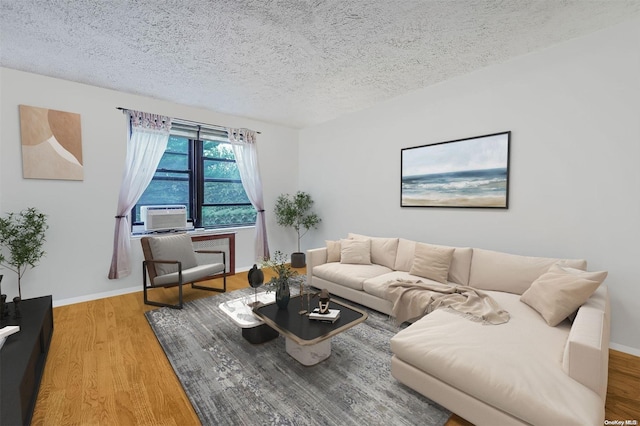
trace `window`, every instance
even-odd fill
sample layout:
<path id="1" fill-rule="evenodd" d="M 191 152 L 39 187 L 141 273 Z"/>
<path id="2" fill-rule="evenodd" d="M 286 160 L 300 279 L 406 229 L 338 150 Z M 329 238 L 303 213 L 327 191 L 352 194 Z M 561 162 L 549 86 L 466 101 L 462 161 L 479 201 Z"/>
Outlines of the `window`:
<path id="1" fill-rule="evenodd" d="M 132 225 L 141 225 L 140 207 L 148 205 L 186 205 L 191 219 L 195 227 L 216 228 L 255 225 L 256 213 L 244 190 L 231 145 L 228 141 L 226 132 L 204 126 L 174 121 L 167 147 L 151 182 L 132 211 Z"/>

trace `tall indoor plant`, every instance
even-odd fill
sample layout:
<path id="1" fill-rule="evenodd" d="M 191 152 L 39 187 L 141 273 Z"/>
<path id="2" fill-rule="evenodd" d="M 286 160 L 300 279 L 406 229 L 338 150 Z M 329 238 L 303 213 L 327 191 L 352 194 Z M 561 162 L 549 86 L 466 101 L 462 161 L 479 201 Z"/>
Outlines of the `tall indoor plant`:
<path id="1" fill-rule="evenodd" d="M 291 254 L 291 266 L 297 268 L 304 267 L 306 263 L 305 254 L 300 251 L 300 239 L 307 233 L 310 228 L 316 228 L 321 221 L 317 214 L 310 212 L 313 202 L 310 195 L 299 190 L 295 195 L 282 194 L 277 198 L 275 208 L 277 223 L 282 226 L 294 228 L 297 234 L 298 243 L 297 246 L 297 252 Z"/>
<path id="2" fill-rule="evenodd" d="M 12 212 L 7 214 L 6 218 L 0 218 L 0 248 L 8 250 L 8 257 L 6 257 L 4 252 L 0 250 L 0 265 L 18 274 L 18 296 L 21 300 L 21 280 L 28 267 L 34 267 L 37 263 L 45 254 L 42 248 L 45 241 L 45 232 L 48 228 L 46 219 L 46 215 L 35 208 L 30 207 L 16 214 Z"/>

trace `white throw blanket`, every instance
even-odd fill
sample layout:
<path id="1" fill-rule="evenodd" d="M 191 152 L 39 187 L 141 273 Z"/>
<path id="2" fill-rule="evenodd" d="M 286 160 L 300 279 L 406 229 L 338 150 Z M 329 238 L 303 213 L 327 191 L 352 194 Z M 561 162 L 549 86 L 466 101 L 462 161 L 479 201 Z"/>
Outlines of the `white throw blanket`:
<path id="1" fill-rule="evenodd" d="M 453 286 L 445 284 L 427 283 L 420 280 L 415 281 L 407 280 L 398 280 L 390 283 L 387 290 L 387 299 L 393 303 L 392 314 L 398 323 L 419 318 L 439 308 L 445 308 L 461 314 L 471 320 L 494 325 L 505 323 L 509 321 L 510 317 L 509 313 L 500 307 L 495 300 L 485 293 L 469 286 Z"/>

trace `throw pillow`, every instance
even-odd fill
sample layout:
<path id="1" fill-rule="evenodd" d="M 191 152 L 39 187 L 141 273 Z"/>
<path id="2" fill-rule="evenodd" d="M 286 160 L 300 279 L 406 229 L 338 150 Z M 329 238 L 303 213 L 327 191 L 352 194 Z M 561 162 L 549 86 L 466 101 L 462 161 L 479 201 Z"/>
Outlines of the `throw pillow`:
<path id="1" fill-rule="evenodd" d="M 607 276 L 607 271 L 588 272 L 555 264 L 548 271 L 533 282 L 529 289 L 522 294 L 520 300 L 535 309 L 545 320 L 549 326 L 556 326 L 575 311 L 588 300 Z"/>
<path id="2" fill-rule="evenodd" d="M 430 279 L 442 283 L 447 283 L 447 279 L 450 266 L 454 251 L 454 248 L 450 248 L 421 243 L 416 243 L 413 263 L 409 272 L 411 275 L 415 275 Z"/>
<path id="3" fill-rule="evenodd" d="M 352 240 L 348 239 L 342 239 L 340 242 L 341 247 L 340 258 L 340 262 L 344 264 L 371 264 L 370 245 L 370 240 L 364 240 L 356 239 Z"/>
<path id="4" fill-rule="evenodd" d="M 348 239 L 371 239 L 371 262 L 374 264 L 378 264 L 394 270 L 399 238 L 370 237 L 360 234 L 348 233 Z"/>
<path id="5" fill-rule="evenodd" d="M 393 270 L 400 271 L 409 272 L 411 268 L 414 259 L 416 242 L 411 240 L 400 238 L 398 243 L 397 254 L 395 264 Z"/>
<path id="6" fill-rule="evenodd" d="M 371 259 L 372 263 L 381 265 L 393 269 L 395 263 L 399 238 L 371 238 Z"/>
<path id="7" fill-rule="evenodd" d="M 582 278 L 597 281 L 601 284 L 605 279 L 609 273 L 606 271 L 595 271 L 591 272 L 579 269 L 573 267 L 567 266 L 561 262 L 556 263 L 549 268 L 548 272 L 553 272 L 557 273 L 568 274 Z"/>
<path id="8" fill-rule="evenodd" d="M 327 254 L 327 262 L 340 262 L 341 256 L 341 245 L 340 241 L 334 241 L 326 240 Z"/>

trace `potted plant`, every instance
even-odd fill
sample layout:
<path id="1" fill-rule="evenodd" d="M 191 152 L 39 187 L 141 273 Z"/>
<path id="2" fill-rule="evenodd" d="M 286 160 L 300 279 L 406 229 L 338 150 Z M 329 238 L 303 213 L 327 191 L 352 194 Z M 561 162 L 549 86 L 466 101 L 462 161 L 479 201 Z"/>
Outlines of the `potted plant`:
<path id="1" fill-rule="evenodd" d="M 306 264 L 305 254 L 300 251 L 300 239 L 307 233 L 310 228 L 316 228 L 321 221 L 317 214 L 310 212 L 313 202 L 310 195 L 299 190 L 295 195 L 282 194 L 276 199 L 275 212 L 278 225 L 288 227 L 292 227 L 296 230 L 298 241 L 297 252 L 291 254 L 291 266 L 297 268 L 304 267 Z"/>
<path id="2" fill-rule="evenodd" d="M 4 218 L 0 218 L 0 247 L 7 249 L 9 257 L 5 257 L 4 253 L 0 250 L 0 265 L 18 274 L 18 296 L 21 300 L 21 280 L 28 267 L 34 267 L 37 263 L 45 254 L 42 248 L 45 241 L 45 232 L 48 227 L 46 220 L 46 215 L 42 213 L 35 208 L 31 207 L 21 211 L 20 213 L 10 213 Z"/>
<path id="3" fill-rule="evenodd" d="M 289 283 L 290 279 L 298 275 L 297 271 L 291 269 L 290 265 L 286 263 L 286 255 L 277 250 L 271 258 L 263 260 L 262 265 L 263 268 L 270 268 L 277 274 L 264 284 L 268 291 L 275 290 L 276 294 L 276 303 L 280 309 L 286 309 L 290 298 L 290 292 Z"/>

